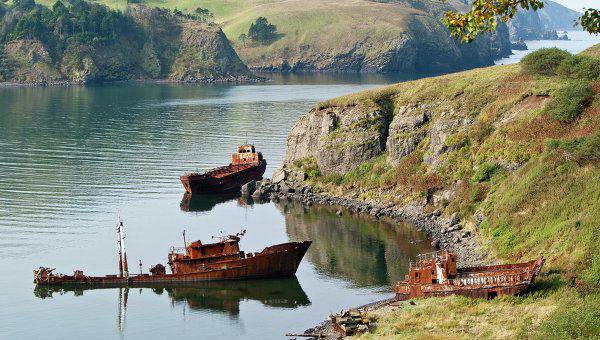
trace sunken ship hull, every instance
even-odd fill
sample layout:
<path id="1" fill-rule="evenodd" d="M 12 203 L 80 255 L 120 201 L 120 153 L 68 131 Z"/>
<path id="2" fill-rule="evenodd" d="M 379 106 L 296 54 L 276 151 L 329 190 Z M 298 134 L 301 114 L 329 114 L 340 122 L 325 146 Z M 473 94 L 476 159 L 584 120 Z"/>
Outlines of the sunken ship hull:
<path id="1" fill-rule="evenodd" d="M 181 181 L 187 193 L 196 194 L 210 194 L 239 191 L 243 185 L 253 180 L 260 180 L 265 172 L 267 163 L 265 159 L 255 164 L 231 164 L 227 166 L 215 169 L 203 174 L 190 174 L 181 176 Z"/>
<path id="2" fill-rule="evenodd" d="M 396 300 L 407 300 L 413 298 L 458 295 L 474 298 L 492 299 L 502 295 L 518 295 L 530 288 L 535 278 L 539 273 L 544 262 L 544 258 L 522 263 L 498 265 L 457 268 L 453 253 L 440 252 L 436 257 L 429 260 L 423 260 L 411 269 L 405 281 L 398 282 L 395 288 Z"/>
<path id="3" fill-rule="evenodd" d="M 293 277 L 301 261 L 310 245 L 311 241 L 302 242 L 291 242 L 267 247 L 262 252 L 244 254 L 244 252 L 239 252 L 237 256 L 227 259 L 218 259 L 208 262 L 204 261 L 200 262 L 195 259 L 177 259 L 174 263 L 170 262 L 174 274 L 168 274 L 159 271 L 148 274 L 121 276 L 114 275 L 98 276 L 86 276 L 80 271 L 75 271 L 74 275 L 53 274 L 44 268 L 34 272 L 34 283 L 38 285 L 72 285 L 76 284 L 94 286 L 143 286 L 147 285 L 185 283 L 225 280 L 233 280 L 284 277 Z"/>

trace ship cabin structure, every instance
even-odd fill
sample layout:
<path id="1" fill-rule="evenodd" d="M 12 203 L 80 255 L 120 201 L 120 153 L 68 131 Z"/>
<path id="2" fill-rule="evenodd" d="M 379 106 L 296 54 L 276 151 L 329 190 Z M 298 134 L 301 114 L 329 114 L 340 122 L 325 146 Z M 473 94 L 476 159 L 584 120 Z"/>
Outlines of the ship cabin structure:
<path id="1" fill-rule="evenodd" d="M 426 284 L 441 284 L 445 283 L 450 279 L 455 278 L 457 274 L 456 254 L 444 251 L 433 253 L 418 255 L 415 264 L 411 263 L 408 280 L 413 283 Z"/>
<path id="2" fill-rule="evenodd" d="M 208 244 L 204 244 L 199 240 L 192 243 L 184 248 L 185 253 L 180 253 L 181 248 L 172 248 L 168 258 L 168 263 L 173 274 L 183 274 L 196 272 L 208 269 L 209 265 L 224 262 L 244 259 L 245 255 L 244 251 L 240 251 L 239 242 L 241 238 L 237 235 L 230 235 L 222 238 L 220 242 Z"/>
<path id="3" fill-rule="evenodd" d="M 245 144 L 238 147 L 237 152 L 232 155 L 232 159 L 231 164 L 233 165 L 252 164 L 256 163 L 256 164 L 260 163 L 263 159 L 262 153 L 256 151 L 254 145 L 250 144 Z"/>

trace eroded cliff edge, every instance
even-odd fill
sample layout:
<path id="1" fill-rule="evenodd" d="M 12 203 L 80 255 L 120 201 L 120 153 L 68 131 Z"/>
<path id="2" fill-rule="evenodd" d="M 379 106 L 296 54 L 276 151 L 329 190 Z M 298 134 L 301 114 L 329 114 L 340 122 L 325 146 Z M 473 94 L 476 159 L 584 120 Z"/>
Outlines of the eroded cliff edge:
<path id="1" fill-rule="evenodd" d="M 600 174 L 598 149 L 592 146 L 600 142 L 600 116 L 597 80 L 586 81 L 591 97 L 582 102 L 580 115 L 563 120 L 551 112 L 561 105 L 561 96 L 580 81 L 564 75 L 532 75 L 524 72 L 520 64 L 480 69 L 454 74 L 408 82 L 338 98 L 319 104 L 298 120 L 291 130 L 287 141 L 284 166 L 272 176 L 279 192 L 291 193 L 302 199 L 317 195 L 306 202 L 345 204 L 378 217 L 384 215 L 414 218 L 442 241 L 437 246 L 452 248 L 465 242 L 480 249 L 480 255 L 515 260 L 534 258 L 542 254 L 549 259 L 549 265 L 582 277 L 582 272 L 597 273 L 589 264 L 600 261 L 593 250 L 600 242 L 593 234 L 594 217 L 600 210 L 598 198 Z M 600 66 L 600 59 L 585 59 L 592 65 Z M 597 47 L 586 53 L 592 56 Z M 582 153 L 582 144 L 589 150 Z M 322 199 L 323 194 L 334 199 Z"/>

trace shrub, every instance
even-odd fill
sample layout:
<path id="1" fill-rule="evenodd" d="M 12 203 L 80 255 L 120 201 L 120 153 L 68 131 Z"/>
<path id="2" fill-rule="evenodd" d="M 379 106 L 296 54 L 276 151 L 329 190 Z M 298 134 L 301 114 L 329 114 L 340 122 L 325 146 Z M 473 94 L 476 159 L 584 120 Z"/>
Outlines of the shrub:
<path id="1" fill-rule="evenodd" d="M 488 162 L 484 162 L 484 163 L 480 165 L 475 173 L 472 178 L 473 183 L 478 183 L 482 182 L 489 181 L 497 170 L 498 170 L 498 166 L 495 164 Z"/>
<path id="2" fill-rule="evenodd" d="M 561 88 L 554 93 L 552 102 L 548 106 L 548 113 L 555 119 L 562 122 L 568 122 L 573 120 L 579 116 L 592 99 L 594 95 L 594 91 L 588 82 L 584 81 L 573 81 L 567 83 L 567 85 Z"/>
<path id="3" fill-rule="evenodd" d="M 588 56 L 580 55 L 573 55 L 563 60 L 557 69 L 557 74 L 575 79 L 579 79 L 596 80 L 600 78 L 600 59 Z"/>
<path id="4" fill-rule="evenodd" d="M 542 48 L 527 55 L 520 62 L 524 71 L 532 75 L 543 75 L 550 76 L 555 75 L 558 67 L 564 60 L 572 56 L 569 52 L 556 48 Z"/>
<path id="5" fill-rule="evenodd" d="M 264 17 L 258 17 L 255 22 L 251 24 L 248 33 L 248 37 L 257 42 L 265 43 L 271 41 L 276 38 L 277 35 L 276 30 L 276 26 L 268 22 L 268 20 Z"/>

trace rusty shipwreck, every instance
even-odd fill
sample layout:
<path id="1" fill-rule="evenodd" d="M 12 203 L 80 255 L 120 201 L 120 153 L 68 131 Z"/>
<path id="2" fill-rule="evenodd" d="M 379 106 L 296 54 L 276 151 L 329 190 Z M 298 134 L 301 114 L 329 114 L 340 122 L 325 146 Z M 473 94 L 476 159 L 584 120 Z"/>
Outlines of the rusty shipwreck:
<path id="1" fill-rule="evenodd" d="M 119 274 L 100 276 L 87 276 L 80 270 L 75 270 L 73 275 L 54 274 L 54 270 L 43 266 L 34 271 L 34 284 L 39 285 L 71 285 L 110 286 L 114 287 L 123 286 L 138 286 L 223 280 L 248 279 L 284 277 L 293 277 L 312 241 L 290 242 L 266 247 L 262 251 L 253 253 L 241 251 L 239 247 L 240 238 L 246 232 L 220 237 L 219 242 L 204 244 L 200 241 L 195 241 L 188 245 L 184 237 L 184 248 L 171 247 L 168 257 L 168 264 L 172 273 L 167 273 L 164 265 L 158 264 L 150 268 L 150 273 L 142 273 L 142 265 L 140 261 L 140 274 L 133 274 L 128 270 L 127 257 L 124 247 L 123 223 L 119 222 L 117 228 L 118 242 L 118 256 Z"/>
<path id="2" fill-rule="evenodd" d="M 262 154 L 256 151 L 255 147 L 250 144 L 246 144 L 239 147 L 236 153 L 232 154 L 232 159 L 230 164 L 226 166 L 216 168 L 204 173 L 191 173 L 183 175 L 180 178 L 183 185 L 187 193 L 196 194 L 208 194 L 238 191 L 245 184 L 253 180 L 260 180 L 265 172 L 267 163 Z"/>
<path id="3" fill-rule="evenodd" d="M 533 282 L 535 278 L 539 273 L 544 262 L 544 258 L 522 263 L 473 267 L 457 268 L 456 253 L 441 251 L 419 255 L 416 262 L 410 264 L 409 273 L 404 281 L 398 282 L 395 287 L 396 299 L 401 300 L 422 297 L 442 296 L 454 294 L 477 298 L 491 299 L 501 295 L 516 295 L 526 290 Z"/>

